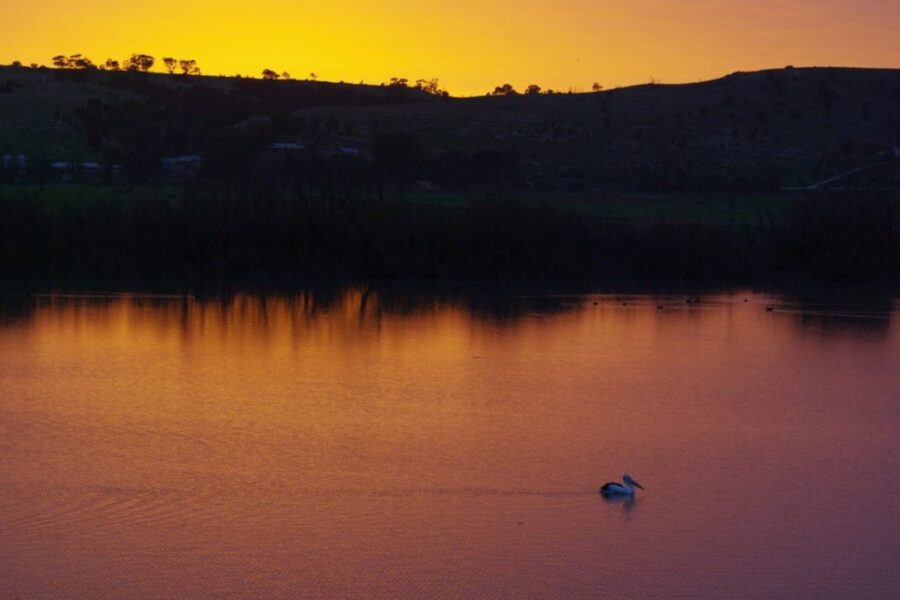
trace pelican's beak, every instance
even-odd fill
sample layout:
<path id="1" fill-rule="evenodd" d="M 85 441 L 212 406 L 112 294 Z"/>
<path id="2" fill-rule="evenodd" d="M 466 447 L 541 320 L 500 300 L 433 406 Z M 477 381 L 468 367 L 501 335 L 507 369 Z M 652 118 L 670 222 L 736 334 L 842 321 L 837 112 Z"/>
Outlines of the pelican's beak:
<path id="1" fill-rule="evenodd" d="M 633 480 L 632 479 L 632 484 L 636 487 L 641 489 L 644 490 L 645 488 L 637 482 Z"/>

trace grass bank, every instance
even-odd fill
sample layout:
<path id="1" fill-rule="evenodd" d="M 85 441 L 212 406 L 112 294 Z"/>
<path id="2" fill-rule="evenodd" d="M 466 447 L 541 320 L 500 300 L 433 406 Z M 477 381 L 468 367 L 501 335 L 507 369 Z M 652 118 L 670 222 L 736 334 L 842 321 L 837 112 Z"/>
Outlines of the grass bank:
<path id="1" fill-rule="evenodd" d="M 70 280 L 257 278 L 352 277 L 388 279 L 582 281 L 627 280 L 640 281 L 833 281 L 900 282 L 900 241 L 896 200 L 819 196 L 781 203 L 771 198 L 667 201 L 659 197 L 590 201 L 576 198 L 563 201 L 516 196 L 427 198 L 393 197 L 363 190 L 321 191 L 273 191 L 259 188 L 227 189 L 223 187 L 39 188 L 8 186 L 0 189 L 0 278 Z"/>

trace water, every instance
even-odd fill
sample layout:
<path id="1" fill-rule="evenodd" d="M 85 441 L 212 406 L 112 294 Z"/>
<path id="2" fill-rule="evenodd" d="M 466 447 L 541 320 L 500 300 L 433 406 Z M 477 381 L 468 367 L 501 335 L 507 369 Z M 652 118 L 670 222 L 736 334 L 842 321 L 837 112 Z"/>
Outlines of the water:
<path id="1" fill-rule="evenodd" d="M 900 314 L 892 298 L 862 304 L 742 294 L 707 296 L 689 304 L 683 296 L 479 297 L 349 292 L 213 299 L 134 296 L 44 296 L 0 299 L 0 592 L 3 598 L 584 597 L 817 598 L 889 598 L 900 589 Z M 647 488 L 633 503 L 603 501 L 596 489 L 627 471 Z"/>

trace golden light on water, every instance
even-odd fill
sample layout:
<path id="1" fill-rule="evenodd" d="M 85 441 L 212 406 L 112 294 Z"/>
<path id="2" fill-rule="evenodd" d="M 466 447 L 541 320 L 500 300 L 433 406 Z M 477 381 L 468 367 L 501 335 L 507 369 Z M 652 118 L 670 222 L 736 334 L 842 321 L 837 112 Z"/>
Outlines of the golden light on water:
<path id="1" fill-rule="evenodd" d="M 164 1 L 146 5 L 90 0 L 75 5 L 59 0 L 48 0 L 37 4 L 5 2 L 0 23 L 0 62 L 48 63 L 53 54 L 80 52 L 99 62 L 111 57 L 120 60 L 132 52 L 195 58 L 205 73 L 258 75 L 263 68 L 286 70 L 298 78 L 315 71 L 323 80 L 380 83 L 394 76 L 417 78 L 439 77 L 455 95 L 482 94 L 507 81 L 522 89 L 530 83 L 563 90 L 573 86 L 587 90 L 595 80 L 607 87 L 658 80 L 666 82 L 687 82 L 719 76 L 734 71 L 795 65 L 900 67 L 900 5 L 885 1 L 803 0 L 745 2 L 741 0 L 641 0 L 626 3 L 609 0 L 561 0 L 554 2 L 516 0 L 394 1 L 337 0 L 329 3 L 267 0 L 252 3 L 208 0 Z"/>

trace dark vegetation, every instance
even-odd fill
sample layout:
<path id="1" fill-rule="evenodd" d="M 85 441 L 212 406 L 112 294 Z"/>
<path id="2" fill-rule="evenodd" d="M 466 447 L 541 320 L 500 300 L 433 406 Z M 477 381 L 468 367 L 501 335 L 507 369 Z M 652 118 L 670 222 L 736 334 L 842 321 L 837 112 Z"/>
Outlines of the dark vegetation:
<path id="1" fill-rule="evenodd" d="M 900 72 L 887 70 L 798 69 L 736 74 L 718 81 L 684 86 L 649 85 L 587 94 L 549 94 L 534 84 L 519 95 L 511 85 L 500 86 L 487 98 L 449 99 L 435 80 L 394 79 L 379 87 L 297 80 L 268 68 L 261 79 L 200 77 L 195 61 L 163 58 L 168 75 L 150 73 L 154 58 L 138 54 L 102 69 L 84 66 L 82 56 L 60 56 L 60 69 L 0 68 L 0 278 L 52 280 L 358 277 L 374 278 L 600 280 L 755 280 L 899 281 L 897 190 L 900 185 Z M 785 194 L 783 186 L 803 187 L 861 167 L 872 168 L 811 191 Z M 673 214 L 668 208 L 686 206 L 685 198 L 704 199 L 692 212 Z M 184 157 L 197 168 L 172 169 L 172 158 Z M 726 219 L 704 214 L 716 202 Z M 624 214 L 613 205 L 624 197 Z"/>
<path id="2" fill-rule="evenodd" d="M 161 195 L 41 202 L 23 195 L 7 195 L 0 200 L 0 279 L 105 280 L 124 278 L 152 280 L 271 279 L 338 277 L 497 280 L 713 280 L 743 282 L 765 280 L 875 281 L 900 282 L 900 238 L 896 231 L 897 205 L 883 199 L 818 197 L 801 202 L 781 220 L 729 225 L 667 220 L 612 221 L 539 201 L 493 198 L 470 201 L 455 208 L 382 198 L 375 193 L 303 188 L 291 194 L 274 194 L 261 188 L 180 190 Z"/>

